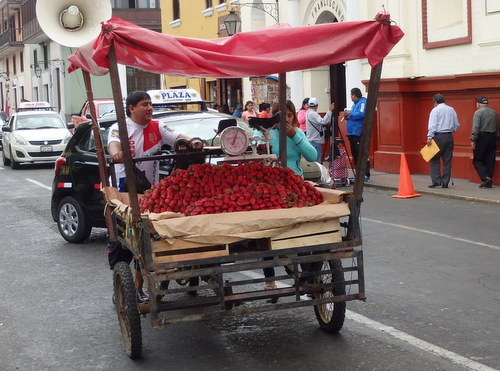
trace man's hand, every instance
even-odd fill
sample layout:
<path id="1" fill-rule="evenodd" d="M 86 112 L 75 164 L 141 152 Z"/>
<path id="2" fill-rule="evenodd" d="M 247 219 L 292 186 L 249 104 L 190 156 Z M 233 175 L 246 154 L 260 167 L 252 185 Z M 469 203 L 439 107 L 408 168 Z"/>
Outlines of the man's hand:
<path id="1" fill-rule="evenodd" d="M 474 150 L 475 148 L 475 142 L 472 141 L 471 144 L 472 149 Z"/>
<path id="2" fill-rule="evenodd" d="M 427 144 L 425 145 L 430 146 L 431 146 L 433 138 L 429 138 L 428 136 L 427 140 Z"/>
<path id="3" fill-rule="evenodd" d="M 119 151 L 115 153 L 112 157 L 114 163 L 122 163 L 123 161 L 123 152 L 121 151 Z"/>

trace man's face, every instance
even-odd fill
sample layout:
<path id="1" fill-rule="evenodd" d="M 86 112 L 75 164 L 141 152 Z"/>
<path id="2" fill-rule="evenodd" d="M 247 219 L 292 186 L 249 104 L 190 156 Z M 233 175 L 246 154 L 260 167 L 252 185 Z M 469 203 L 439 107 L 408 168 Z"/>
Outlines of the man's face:
<path id="1" fill-rule="evenodd" d="M 360 99 L 354 94 L 351 94 L 351 98 L 352 102 L 355 102 Z"/>
<path id="2" fill-rule="evenodd" d="M 130 105 L 129 107 L 131 115 L 131 119 L 136 123 L 140 125 L 145 125 L 149 123 L 152 119 L 153 107 L 150 99 L 145 99 L 138 102 L 137 106 Z"/>

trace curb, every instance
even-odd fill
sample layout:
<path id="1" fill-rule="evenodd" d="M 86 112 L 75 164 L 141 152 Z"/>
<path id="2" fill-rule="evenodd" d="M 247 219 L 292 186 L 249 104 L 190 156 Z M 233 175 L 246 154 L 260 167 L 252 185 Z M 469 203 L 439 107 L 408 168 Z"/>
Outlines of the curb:
<path id="1" fill-rule="evenodd" d="M 500 205 L 500 200 L 495 200 L 487 199 L 476 197 L 460 195 L 448 194 L 442 193 L 432 192 L 425 190 L 415 189 L 416 194 L 417 193 L 435 196 L 443 198 L 456 199 L 465 201 L 482 203 L 496 205 Z M 363 186 L 370 188 L 375 188 L 398 191 L 398 188 L 396 187 L 386 185 L 376 184 L 365 182 Z"/>

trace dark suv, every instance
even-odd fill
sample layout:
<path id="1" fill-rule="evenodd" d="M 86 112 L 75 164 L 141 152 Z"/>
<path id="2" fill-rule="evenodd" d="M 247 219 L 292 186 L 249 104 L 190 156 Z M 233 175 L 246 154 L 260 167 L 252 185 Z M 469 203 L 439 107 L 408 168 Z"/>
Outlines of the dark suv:
<path id="1" fill-rule="evenodd" d="M 104 217 L 104 208 L 105 204 L 101 191 L 101 186 L 93 132 L 91 122 L 84 122 L 78 126 L 60 158 L 55 163 L 55 174 L 52 186 L 51 213 L 54 220 L 57 224 L 62 237 L 68 241 L 74 243 L 84 241 L 90 234 L 92 227 L 106 227 Z M 219 139 L 213 131 L 218 128 L 219 121 L 233 117 L 222 113 L 203 111 L 165 111 L 154 113 L 154 119 L 159 120 L 174 130 L 192 137 L 200 137 L 209 145 L 219 145 Z M 116 120 L 114 114 L 100 120 L 101 135 L 105 149 L 108 136 L 109 129 Z M 243 120 L 237 118 L 237 124 L 242 127 L 251 135 L 253 132 Z M 164 167 L 160 169 L 160 174 L 167 175 L 169 170 Z"/>

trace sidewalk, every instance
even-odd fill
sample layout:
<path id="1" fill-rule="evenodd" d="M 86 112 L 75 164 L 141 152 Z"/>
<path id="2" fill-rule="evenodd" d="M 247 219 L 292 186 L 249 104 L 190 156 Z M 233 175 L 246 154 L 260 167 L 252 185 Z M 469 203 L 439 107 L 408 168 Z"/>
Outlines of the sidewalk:
<path id="1" fill-rule="evenodd" d="M 454 179 L 450 181 L 449 188 L 445 189 L 441 187 L 431 188 L 427 188 L 431 183 L 430 175 L 411 175 L 413 185 L 416 193 L 421 194 L 434 195 L 440 197 L 459 199 L 474 202 L 479 202 L 500 205 L 500 186 L 494 186 L 491 188 L 479 188 L 479 184 L 470 182 L 466 179 Z M 370 187 L 394 190 L 394 194 L 398 194 L 399 182 L 399 174 L 390 174 L 371 170 L 371 177 L 370 181 L 365 182 L 365 187 Z"/>

